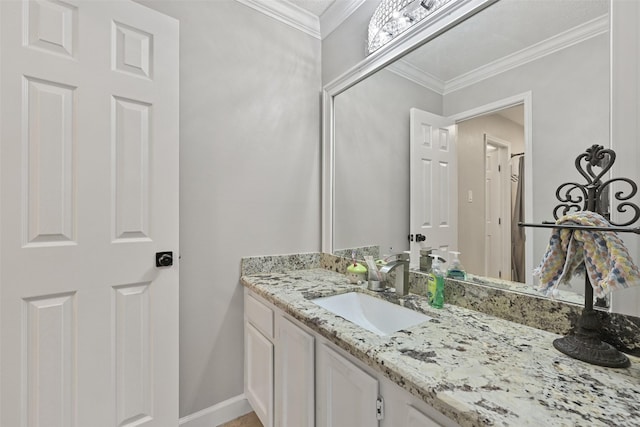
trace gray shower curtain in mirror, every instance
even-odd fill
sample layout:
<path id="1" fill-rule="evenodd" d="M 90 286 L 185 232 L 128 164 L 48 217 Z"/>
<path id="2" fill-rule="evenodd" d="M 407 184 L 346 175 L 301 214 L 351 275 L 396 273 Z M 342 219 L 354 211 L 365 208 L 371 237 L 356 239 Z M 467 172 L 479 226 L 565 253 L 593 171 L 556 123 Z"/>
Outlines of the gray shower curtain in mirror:
<path id="1" fill-rule="evenodd" d="M 511 233 L 512 238 L 511 241 L 512 246 L 511 250 L 512 276 L 512 281 L 525 283 L 525 253 L 524 243 L 525 241 L 524 228 L 518 226 L 518 222 L 524 222 L 524 156 L 520 156 L 519 160 L 517 188 L 516 193 L 516 197 L 511 225 L 512 228 Z"/>

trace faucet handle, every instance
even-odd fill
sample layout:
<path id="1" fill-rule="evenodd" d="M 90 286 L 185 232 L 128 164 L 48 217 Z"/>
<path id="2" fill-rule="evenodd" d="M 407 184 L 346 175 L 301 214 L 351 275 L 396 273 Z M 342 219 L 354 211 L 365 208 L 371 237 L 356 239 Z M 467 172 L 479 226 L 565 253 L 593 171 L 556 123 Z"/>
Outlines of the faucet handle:
<path id="1" fill-rule="evenodd" d="M 403 251 L 405 252 L 394 254 L 388 255 L 384 257 L 384 261 L 388 262 L 393 260 L 402 262 L 403 261 L 409 261 L 410 256 L 410 252 L 408 251 Z"/>

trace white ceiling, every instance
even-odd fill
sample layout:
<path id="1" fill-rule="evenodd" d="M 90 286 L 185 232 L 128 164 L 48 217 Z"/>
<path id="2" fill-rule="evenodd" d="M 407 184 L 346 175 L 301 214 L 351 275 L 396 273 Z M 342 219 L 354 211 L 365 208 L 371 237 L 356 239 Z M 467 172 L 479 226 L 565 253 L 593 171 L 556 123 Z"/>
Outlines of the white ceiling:
<path id="1" fill-rule="evenodd" d="M 609 5 L 608 0 L 572 1 L 546 0 L 525 1 L 521 0 L 506 0 L 497 3 L 431 41 L 419 49 L 403 58 L 415 67 L 442 81 L 447 82 L 495 61 L 526 49 L 579 25 L 607 14 Z"/>
<path id="2" fill-rule="evenodd" d="M 285 0 L 319 17 L 332 5 L 338 1 L 346 1 L 344 0 Z"/>
<path id="3" fill-rule="evenodd" d="M 499 110 L 496 114 L 504 118 L 520 125 L 520 126 L 524 126 L 524 105 L 520 104 L 513 107 L 508 108 Z"/>

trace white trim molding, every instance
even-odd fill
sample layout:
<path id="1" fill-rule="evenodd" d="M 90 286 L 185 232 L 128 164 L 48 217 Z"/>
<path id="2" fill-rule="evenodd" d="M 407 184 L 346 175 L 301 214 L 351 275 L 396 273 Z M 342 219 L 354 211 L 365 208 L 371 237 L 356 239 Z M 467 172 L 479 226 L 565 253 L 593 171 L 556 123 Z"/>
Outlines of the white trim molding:
<path id="1" fill-rule="evenodd" d="M 321 38 L 320 27 L 320 19 L 315 15 L 291 3 L 285 1 L 261 0 L 235 0 L 249 7 L 281 22 L 319 39 Z"/>
<path id="2" fill-rule="evenodd" d="M 446 82 L 444 94 L 450 93 L 515 68 L 536 60 L 591 38 L 602 34 L 606 34 L 609 30 L 609 18 L 607 14 L 543 41 L 532 46 L 499 59 Z"/>
<path id="3" fill-rule="evenodd" d="M 255 10 L 314 37 L 318 39 L 323 39 L 330 34 L 336 29 L 354 12 L 367 0 L 342 0 L 336 1 L 319 17 L 312 13 L 296 5 L 285 0 L 235 0 Z"/>
<path id="4" fill-rule="evenodd" d="M 443 94 L 446 89 L 446 82 L 416 67 L 410 63 L 402 59 L 401 59 L 388 65 L 386 69 L 400 76 L 421 86 L 431 90 L 439 94 Z"/>
<path id="5" fill-rule="evenodd" d="M 408 63 L 401 59 L 391 64 L 387 69 L 413 82 L 442 95 L 445 95 L 477 83 L 546 56 L 599 35 L 606 34 L 609 30 L 609 18 L 607 14 L 593 20 L 570 29 L 565 32 L 475 69 L 452 79 L 444 81 Z"/>
<path id="6" fill-rule="evenodd" d="M 227 400 L 184 417 L 180 418 L 179 423 L 179 427 L 214 427 L 227 422 L 244 415 L 252 411 L 252 409 L 244 394 L 240 394 Z"/>

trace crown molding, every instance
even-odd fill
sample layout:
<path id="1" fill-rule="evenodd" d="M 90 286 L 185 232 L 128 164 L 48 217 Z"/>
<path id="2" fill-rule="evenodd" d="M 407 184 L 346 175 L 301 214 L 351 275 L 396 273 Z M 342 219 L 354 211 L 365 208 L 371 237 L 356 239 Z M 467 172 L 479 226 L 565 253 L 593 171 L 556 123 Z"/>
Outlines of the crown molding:
<path id="1" fill-rule="evenodd" d="M 401 59 L 389 65 L 386 69 L 402 77 L 439 94 L 444 94 L 446 83 L 442 80 L 424 71 Z"/>
<path id="2" fill-rule="evenodd" d="M 442 80 L 402 60 L 396 61 L 387 67 L 388 70 L 424 87 L 443 95 L 453 92 L 487 79 L 559 51 L 593 37 L 606 33 L 609 29 L 609 15 L 604 15 L 534 45 L 485 65 L 447 81 Z"/>
<path id="3" fill-rule="evenodd" d="M 323 39 L 329 35 L 367 0 L 336 0 L 320 17 L 320 22 L 321 38 Z"/>
<path id="4" fill-rule="evenodd" d="M 292 27 L 304 32 L 318 39 L 323 39 L 336 29 L 354 12 L 367 0 L 344 0 L 336 1 L 319 17 L 287 1 L 261 0 L 236 0 L 236 1 Z"/>
<path id="5" fill-rule="evenodd" d="M 445 88 L 443 95 L 456 91 L 479 82 L 523 65 L 559 51 L 593 37 L 603 34 L 609 31 L 609 15 L 601 16 L 534 45 L 485 65 L 448 81 L 445 84 Z"/>
<path id="6" fill-rule="evenodd" d="M 288 2 L 268 0 L 236 0 L 236 1 L 292 27 L 297 29 L 318 39 L 321 39 L 320 24 L 320 19 L 315 15 L 293 4 Z"/>

